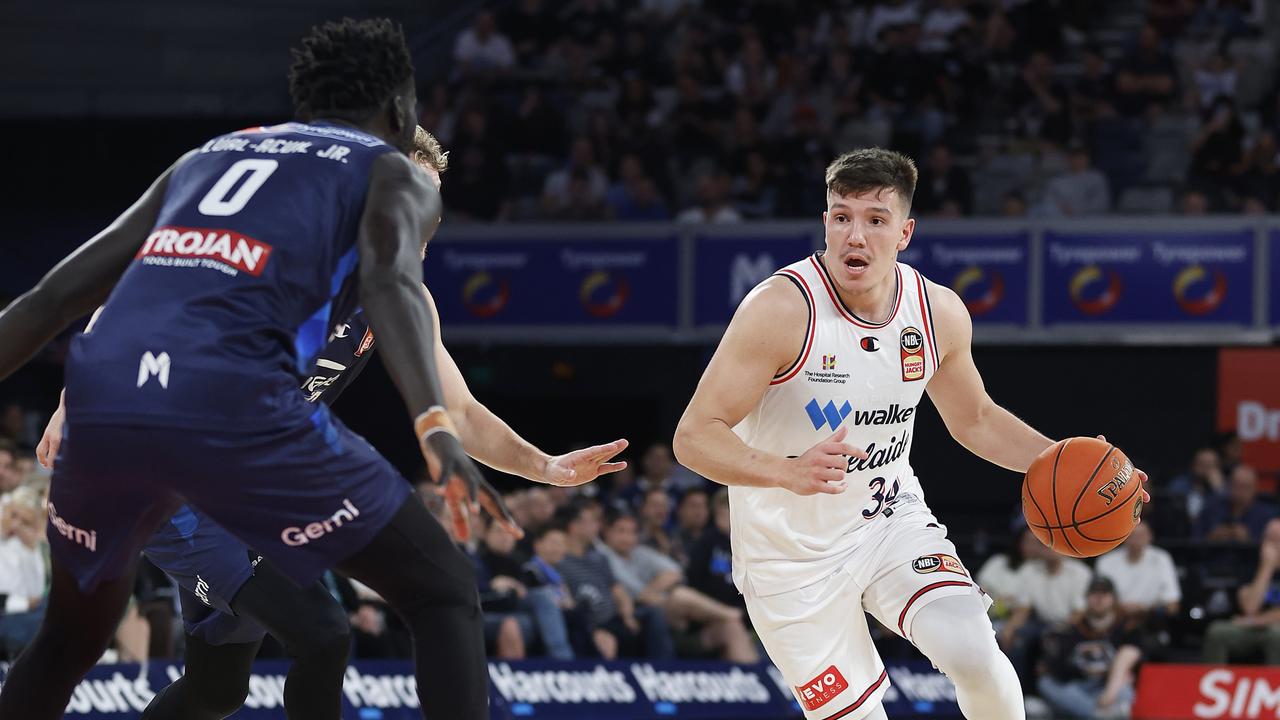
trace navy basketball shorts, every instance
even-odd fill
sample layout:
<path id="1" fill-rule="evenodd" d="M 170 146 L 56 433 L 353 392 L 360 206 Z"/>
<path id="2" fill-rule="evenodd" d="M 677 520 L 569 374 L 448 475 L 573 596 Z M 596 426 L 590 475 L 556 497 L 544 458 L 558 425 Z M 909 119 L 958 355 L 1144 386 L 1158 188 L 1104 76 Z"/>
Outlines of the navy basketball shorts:
<path id="1" fill-rule="evenodd" d="M 142 551 L 144 555 L 178 584 L 185 631 L 212 645 L 257 642 L 265 635 L 265 629 L 252 619 L 235 616 L 230 604 L 241 588 L 252 576 L 259 555 L 198 510 L 185 506 L 159 528 Z"/>
<path id="2" fill-rule="evenodd" d="M 240 541 L 265 556 L 301 588 L 314 583 L 327 569 L 361 549 L 388 523 L 411 492 L 408 482 L 364 440 L 331 417 L 326 406 L 317 406 L 311 416 L 287 428 L 270 431 L 202 430 L 67 423 L 50 490 L 48 535 L 52 553 L 76 578 L 83 592 L 127 572 L 150 537 L 185 502 L 195 507 Z"/>

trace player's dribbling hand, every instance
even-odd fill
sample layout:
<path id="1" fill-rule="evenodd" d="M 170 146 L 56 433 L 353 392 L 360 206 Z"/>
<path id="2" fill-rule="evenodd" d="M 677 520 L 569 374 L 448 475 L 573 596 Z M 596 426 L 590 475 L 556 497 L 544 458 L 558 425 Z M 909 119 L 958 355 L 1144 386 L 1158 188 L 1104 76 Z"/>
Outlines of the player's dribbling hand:
<path id="1" fill-rule="evenodd" d="M 36 457 L 41 466 L 51 471 L 60 448 L 65 418 L 65 408 L 61 402 L 53 414 L 36 449 Z"/>
<path id="2" fill-rule="evenodd" d="M 839 494 L 847 490 L 847 483 L 844 479 L 848 464 L 847 457 L 868 458 L 865 451 L 843 442 L 848 428 L 840 428 L 831 436 L 815 445 L 798 457 L 789 461 L 793 470 L 781 483 L 782 487 L 797 494 L 806 496 L 820 493 Z"/>
<path id="3" fill-rule="evenodd" d="M 623 439 L 610 443 L 581 449 L 562 455 L 549 458 L 544 472 L 543 481 L 548 484 L 563 487 L 570 487 L 585 484 L 603 475 L 623 470 L 627 465 L 626 461 L 612 462 L 610 461 L 628 447 L 628 441 Z"/>
<path id="4" fill-rule="evenodd" d="M 421 444 L 431 477 L 439 485 L 437 492 L 443 496 L 453 521 L 455 540 L 464 541 L 471 537 L 470 517 L 479 514 L 482 509 L 490 514 L 501 527 L 517 539 L 523 538 L 524 534 L 503 502 L 500 495 L 485 479 L 476 465 L 464 451 L 457 437 L 447 432 L 437 432 L 427 437 Z"/>
<path id="5" fill-rule="evenodd" d="M 1135 467 L 1134 473 L 1141 483 L 1143 490 L 1142 500 L 1144 504 L 1149 504 L 1151 501 L 1151 497 L 1146 488 L 1149 478 L 1145 472 Z M 1096 438 L 1106 443 L 1105 436 L 1100 434 Z"/>

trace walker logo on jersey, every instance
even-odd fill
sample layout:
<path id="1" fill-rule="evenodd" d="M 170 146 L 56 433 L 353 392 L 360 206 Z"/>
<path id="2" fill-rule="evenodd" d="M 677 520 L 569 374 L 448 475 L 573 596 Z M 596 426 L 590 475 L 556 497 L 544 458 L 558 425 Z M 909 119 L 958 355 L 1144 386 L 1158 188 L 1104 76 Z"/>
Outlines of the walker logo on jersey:
<path id="1" fill-rule="evenodd" d="M 592 316 L 598 318 L 608 318 L 617 314 L 624 306 L 630 294 L 630 286 L 626 278 L 620 275 L 615 278 L 613 274 L 604 270 L 595 270 L 587 275 L 580 286 L 579 299 L 584 309 Z"/>
<path id="2" fill-rule="evenodd" d="M 96 531 L 79 528 L 69 523 L 57 513 L 54 503 L 50 501 L 47 506 L 47 513 L 50 523 L 57 531 L 61 535 L 76 544 L 83 546 L 91 552 L 96 552 Z"/>
<path id="3" fill-rule="evenodd" d="M 925 362 L 923 352 L 923 335 L 916 327 L 907 327 L 900 334 L 902 377 L 904 382 L 914 381 L 922 379 L 925 374 Z"/>
<path id="4" fill-rule="evenodd" d="M 805 410 L 814 426 L 814 430 L 820 430 L 828 424 L 833 432 L 852 414 L 853 415 L 852 426 L 880 426 L 901 424 L 910 421 L 915 411 L 915 407 L 904 407 L 896 403 L 892 404 L 885 408 L 862 410 L 854 410 L 850 402 L 846 401 L 838 409 L 833 401 L 828 401 L 825 406 L 820 405 L 816 399 L 811 399 L 809 403 L 805 406 Z"/>
<path id="5" fill-rule="evenodd" d="M 815 430 L 821 430 L 825 424 L 829 424 L 833 432 L 839 427 L 852 411 L 852 404 L 846 400 L 838 409 L 833 401 L 828 401 L 825 406 L 820 406 L 816 399 L 811 399 L 805 408 Z"/>
<path id="6" fill-rule="evenodd" d="M 1005 294 L 1005 280 L 1002 274 L 995 270 L 987 271 L 976 265 L 970 265 L 963 270 L 952 280 L 952 288 L 960 297 L 972 316 L 979 317 L 992 311 L 1000 304 Z"/>
<path id="7" fill-rule="evenodd" d="M 355 357 L 359 357 L 370 350 L 374 343 L 374 337 L 371 329 L 367 328 L 365 333 L 361 341 L 354 354 Z"/>
<path id="8" fill-rule="evenodd" d="M 827 371 L 834 371 L 836 368 L 836 355 L 822 355 L 822 370 Z"/>
<path id="9" fill-rule="evenodd" d="M 159 383 L 163 389 L 167 389 L 169 378 L 171 363 L 170 357 L 167 352 L 162 352 L 157 356 L 150 351 L 146 351 L 141 357 L 136 386 L 140 388 L 146 384 L 152 376 L 157 377 Z"/>
<path id="10" fill-rule="evenodd" d="M 1109 507 L 1115 499 L 1119 496 L 1120 492 L 1130 480 L 1133 473 L 1133 464 L 1126 458 L 1123 463 L 1113 456 L 1112 463 L 1115 474 L 1112 479 L 1097 490 L 1097 494 L 1105 500 L 1105 504 Z"/>
<path id="11" fill-rule="evenodd" d="M 218 229 L 189 228 L 174 226 L 162 226 L 154 231 L 146 240 L 136 256 L 146 264 L 176 267 L 199 267 L 216 269 L 233 276 L 242 271 L 258 278 L 264 270 L 272 251 L 272 246 L 232 230 Z"/>
<path id="12" fill-rule="evenodd" d="M 848 684 L 836 666 L 832 665 L 816 677 L 803 685 L 795 688 L 797 694 L 805 710 L 811 712 L 820 708 L 848 688 Z"/>
<path id="13" fill-rule="evenodd" d="M 1193 264 L 1183 269 L 1175 278 L 1173 285 L 1173 292 L 1178 305 L 1183 311 L 1191 315 L 1200 316 L 1211 313 L 1221 305 L 1227 294 L 1228 284 L 1224 272 L 1215 269 L 1211 274 L 1202 264 Z"/>
<path id="14" fill-rule="evenodd" d="M 1119 274 L 1115 270 L 1104 271 L 1097 265 L 1087 265 L 1076 272 L 1070 283 L 1070 295 L 1073 303 L 1082 313 L 1092 316 L 1102 315 L 1108 312 L 1119 302 L 1123 288 Z"/>
<path id="15" fill-rule="evenodd" d="M 335 512 L 332 516 L 321 521 L 309 523 L 305 528 L 289 527 L 283 530 L 280 537 L 283 543 L 290 546 L 301 546 L 307 544 L 339 529 L 346 523 L 354 522 L 360 515 L 359 509 L 348 499 L 344 498 L 341 508 Z"/>
<path id="16" fill-rule="evenodd" d="M 861 338 L 860 343 L 861 348 L 865 351 L 870 352 L 878 351 L 880 346 L 879 341 L 876 337 L 868 336 Z"/>
<path id="17" fill-rule="evenodd" d="M 488 271 L 480 271 L 473 274 L 464 284 L 462 295 L 463 302 L 469 313 L 477 318 L 484 319 L 490 318 L 501 312 L 506 306 L 510 297 L 510 286 L 506 279 L 496 278 Z"/>
<path id="18" fill-rule="evenodd" d="M 961 563 L 953 556 L 946 554 L 940 553 L 918 557 L 912 562 L 912 566 L 916 573 L 925 574 L 941 571 L 955 573 L 967 576 L 968 575 Z"/>
<path id="19" fill-rule="evenodd" d="M 209 585 L 202 577 L 197 574 L 194 590 L 196 597 L 208 606 L 212 606 L 208 597 Z"/>

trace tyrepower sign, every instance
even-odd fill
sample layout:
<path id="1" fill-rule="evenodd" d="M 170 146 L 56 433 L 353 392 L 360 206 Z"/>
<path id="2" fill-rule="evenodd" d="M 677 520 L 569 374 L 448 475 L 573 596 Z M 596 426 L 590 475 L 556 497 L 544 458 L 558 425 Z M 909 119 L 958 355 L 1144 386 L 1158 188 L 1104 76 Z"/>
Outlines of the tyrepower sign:
<path id="1" fill-rule="evenodd" d="M 1280 471 L 1280 371 L 1280 349 L 1263 348 L 1259 349 L 1224 349 L 1219 352 L 1218 413 L 1218 430 L 1235 430 L 1243 442 L 1244 462 L 1265 471 Z"/>
<path id="2" fill-rule="evenodd" d="M 1141 671 L 1133 714 L 1134 720 L 1197 720 L 1201 719 L 1256 720 L 1280 718 L 1280 668 L 1260 666 L 1226 666 L 1145 664 Z"/>

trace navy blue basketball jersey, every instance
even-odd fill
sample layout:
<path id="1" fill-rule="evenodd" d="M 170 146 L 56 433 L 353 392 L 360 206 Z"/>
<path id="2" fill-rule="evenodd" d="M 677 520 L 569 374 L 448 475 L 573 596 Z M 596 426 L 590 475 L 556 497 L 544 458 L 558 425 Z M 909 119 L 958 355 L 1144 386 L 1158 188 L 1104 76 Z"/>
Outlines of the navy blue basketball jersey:
<path id="1" fill-rule="evenodd" d="M 291 123 L 236 132 L 210 140 L 172 172 L 157 223 L 113 292 L 93 330 L 74 339 L 67 370 L 67 411 L 71 422 L 251 430 L 288 425 L 310 414 L 307 395 L 298 392 L 338 320 L 356 311 L 357 236 L 373 160 L 395 148 L 366 133 L 337 125 Z"/>

